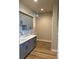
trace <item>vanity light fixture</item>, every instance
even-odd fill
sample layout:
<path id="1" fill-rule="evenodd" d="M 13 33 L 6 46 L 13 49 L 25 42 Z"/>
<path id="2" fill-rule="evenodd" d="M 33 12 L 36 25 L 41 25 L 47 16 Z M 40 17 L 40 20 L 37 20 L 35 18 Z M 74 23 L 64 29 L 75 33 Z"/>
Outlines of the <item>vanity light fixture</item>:
<path id="1" fill-rule="evenodd" d="M 39 0 L 34 0 L 34 2 L 37 2 Z"/>

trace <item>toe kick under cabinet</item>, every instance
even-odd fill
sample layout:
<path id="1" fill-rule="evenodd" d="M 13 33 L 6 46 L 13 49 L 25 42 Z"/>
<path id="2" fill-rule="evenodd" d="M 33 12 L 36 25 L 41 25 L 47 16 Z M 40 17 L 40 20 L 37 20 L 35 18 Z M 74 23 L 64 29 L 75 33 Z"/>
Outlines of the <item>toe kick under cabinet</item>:
<path id="1" fill-rule="evenodd" d="M 36 36 L 32 38 L 25 42 L 21 44 L 20 45 L 20 59 L 24 59 L 25 55 L 26 56 L 35 48 L 36 44 Z"/>

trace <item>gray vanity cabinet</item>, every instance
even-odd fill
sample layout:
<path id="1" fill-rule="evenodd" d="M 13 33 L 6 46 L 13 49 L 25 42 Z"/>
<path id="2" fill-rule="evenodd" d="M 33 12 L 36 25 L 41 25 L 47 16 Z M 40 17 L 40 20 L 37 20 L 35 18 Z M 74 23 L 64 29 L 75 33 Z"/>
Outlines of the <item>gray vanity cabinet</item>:
<path id="1" fill-rule="evenodd" d="M 24 59 L 24 57 L 28 55 L 34 48 L 36 45 L 36 37 L 32 37 L 34 38 L 30 39 L 27 41 L 21 44 L 20 45 L 20 59 Z"/>

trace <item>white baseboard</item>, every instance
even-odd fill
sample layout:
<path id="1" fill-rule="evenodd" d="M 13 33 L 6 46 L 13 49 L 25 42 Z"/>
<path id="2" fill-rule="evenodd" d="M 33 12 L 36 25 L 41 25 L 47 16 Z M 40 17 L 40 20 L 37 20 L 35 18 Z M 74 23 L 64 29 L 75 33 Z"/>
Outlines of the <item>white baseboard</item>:
<path id="1" fill-rule="evenodd" d="M 47 40 L 41 39 L 37 39 L 37 41 L 42 41 L 47 42 L 51 42 L 51 40 Z M 53 49 L 50 50 L 57 53 L 57 50 Z"/>
<path id="2" fill-rule="evenodd" d="M 50 49 L 52 50 L 51 51 L 56 52 L 58 51 L 54 49 Z"/>
<path id="3" fill-rule="evenodd" d="M 47 40 L 41 39 L 37 39 L 37 41 L 42 41 L 47 42 L 51 42 L 51 40 Z"/>

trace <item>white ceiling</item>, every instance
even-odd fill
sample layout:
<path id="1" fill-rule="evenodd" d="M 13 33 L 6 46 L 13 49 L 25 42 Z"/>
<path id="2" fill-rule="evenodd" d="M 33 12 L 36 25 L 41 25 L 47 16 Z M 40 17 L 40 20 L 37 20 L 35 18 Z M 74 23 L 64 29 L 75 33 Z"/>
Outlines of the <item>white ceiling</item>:
<path id="1" fill-rule="evenodd" d="M 39 1 L 35 3 L 33 0 L 19 0 L 22 2 L 27 6 L 37 13 L 43 13 L 48 12 L 52 12 L 53 8 L 53 3 L 54 3 L 58 0 L 37 0 Z M 43 11 L 39 10 L 42 8 L 45 10 Z"/>

